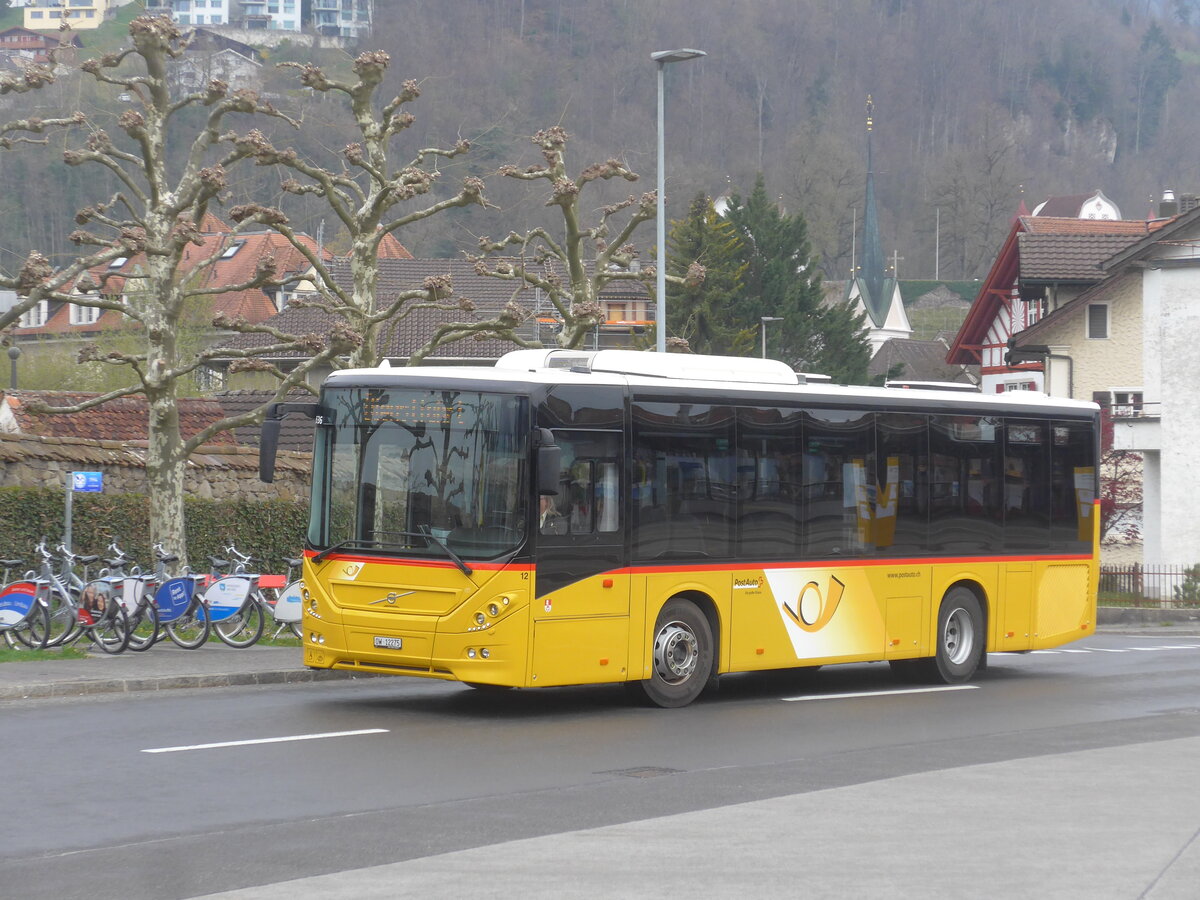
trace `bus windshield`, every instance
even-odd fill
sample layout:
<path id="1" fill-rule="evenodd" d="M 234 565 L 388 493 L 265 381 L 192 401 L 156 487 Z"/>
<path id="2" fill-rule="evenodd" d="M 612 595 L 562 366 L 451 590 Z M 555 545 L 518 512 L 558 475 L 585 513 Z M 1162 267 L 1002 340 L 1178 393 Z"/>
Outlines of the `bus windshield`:
<path id="1" fill-rule="evenodd" d="M 492 559 L 518 549 L 524 539 L 527 514 L 526 487 L 529 432 L 526 399 L 518 396 L 464 391 L 382 387 L 326 388 L 315 450 L 309 544 L 318 550 L 375 551 L 402 556 L 447 557 L 469 574 L 463 559 Z"/>

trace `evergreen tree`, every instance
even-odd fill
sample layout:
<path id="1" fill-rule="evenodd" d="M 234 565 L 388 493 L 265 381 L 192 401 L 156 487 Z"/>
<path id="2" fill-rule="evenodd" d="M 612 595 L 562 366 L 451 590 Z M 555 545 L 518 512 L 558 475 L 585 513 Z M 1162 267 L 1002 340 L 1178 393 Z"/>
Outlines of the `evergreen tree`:
<path id="1" fill-rule="evenodd" d="M 740 235 L 746 269 L 744 294 L 729 308 L 743 328 L 757 329 L 763 316 L 781 317 L 783 321 L 770 327 L 768 335 L 768 355 L 785 361 L 798 370 L 828 374 L 840 383 L 865 383 L 870 355 L 861 315 L 843 301 L 825 305 L 820 268 L 810 246 L 806 221 L 801 214 L 787 215 L 767 194 L 764 177 L 760 174 L 748 199 L 734 194 L 725 217 Z"/>
<path id="2" fill-rule="evenodd" d="M 746 268 L 742 243 L 732 225 L 717 214 L 710 198 L 701 193 L 692 201 L 685 219 L 672 223 L 667 250 L 668 271 L 685 279 L 684 283 L 667 285 L 667 315 L 668 335 L 685 338 L 694 353 L 725 355 L 746 355 L 753 347 L 757 321 L 749 322 L 731 313 L 744 293 L 743 278 Z M 687 278 L 690 269 L 697 264 L 705 269 L 703 279 Z"/>

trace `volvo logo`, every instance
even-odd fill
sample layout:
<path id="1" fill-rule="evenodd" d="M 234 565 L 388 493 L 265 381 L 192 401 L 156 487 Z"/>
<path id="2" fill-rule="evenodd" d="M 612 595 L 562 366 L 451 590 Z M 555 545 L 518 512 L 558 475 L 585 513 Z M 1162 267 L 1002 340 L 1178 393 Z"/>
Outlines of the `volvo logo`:
<path id="1" fill-rule="evenodd" d="M 372 601 L 367 605 L 374 605 L 386 602 L 390 605 L 394 605 L 397 600 L 401 598 L 415 593 L 415 591 L 407 591 L 407 592 L 399 594 L 392 592 L 378 600 Z"/>

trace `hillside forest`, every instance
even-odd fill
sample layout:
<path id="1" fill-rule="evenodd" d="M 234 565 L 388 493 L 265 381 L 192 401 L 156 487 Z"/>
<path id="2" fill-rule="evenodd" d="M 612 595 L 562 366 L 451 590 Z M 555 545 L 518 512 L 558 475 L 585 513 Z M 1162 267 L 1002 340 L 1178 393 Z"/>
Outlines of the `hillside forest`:
<path id="1" fill-rule="evenodd" d="M 501 166 L 538 161 L 530 135 L 557 124 L 572 135 L 571 156 L 577 166 L 619 157 L 641 176 L 640 185 L 613 185 L 610 201 L 655 187 L 656 73 L 653 50 L 701 48 L 708 56 L 665 67 L 668 218 L 679 221 L 696 195 L 749 194 L 759 173 L 788 215 L 802 214 L 826 279 L 847 278 L 856 252 L 852 232 L 861 221 L 867 158 L 866 102 L 873 99 L 872 153 L 884 248 L 903 279 L 974 279 L 985 273 L 1022 198 L 1030 209 L 1048 196 L 1104 191 L 1129 219 L 1146 217 L 1165 187 L 1183 193 L 1200 192 L 1200 119 L 1188 113 L 1200 100 L 1200 0 L 720 0 L 454 0 L 377 0 L 375 33 L 365 49 L 383 49 L 392 56 L 382 97 L 414 78 L 422 89 L 408 137 L 414 149 L 468 139 L 472 151 L 445 163 L 448 184 L 472 174 L 485 179 L 491 208 L 454 209 L 397 235 L 416 256 L 456 256 L 477 246 L 480 235 L 496 236 L 550 221 L 543 197 L 496 175 Z M 63 166 L 60 152 L 79 139 L 58 133 L 46 148 L 0 152 L 0 267 L 12 272 L 33 248 L 61 261 L 73 255 L 69 240 L 75 210 L 113 193 L 94 172 Z M 343 49 L 314 51 L 285 43 L 265 52 L 263 92 L 300 124 L 297 129 L 277 120 L 256 123 L 276 143 L 332 165 L 349 139 L 347 110 L 302 87 L 278 62 L 315 60 L 334 73 L 352 59 Z M 65 74 L 47 89 L 3 98 L 0 119 L 55 115 L 81 108 L 94 122 L 116 121 L 129 103 L 78 74 Z M 283 207 L 295 225 L 338 249 L 338 227 L 323 203 L 282 193 L 275 169 L 246 165 L 231 174 L 226 207 L 251 200 Z M 112 35 L 84 34 L 80 60 L 125 28 L 114 22 Z M 637 234 L 650 256 L 653 227 Z M 191 136 L 179 136 L 181 155 Z"/>

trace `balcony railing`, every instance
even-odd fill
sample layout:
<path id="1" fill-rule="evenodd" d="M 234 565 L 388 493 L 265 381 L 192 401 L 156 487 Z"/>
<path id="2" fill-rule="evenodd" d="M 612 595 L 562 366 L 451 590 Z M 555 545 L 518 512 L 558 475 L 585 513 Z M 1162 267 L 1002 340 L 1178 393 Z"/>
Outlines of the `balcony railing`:
<path id="1" fill-rule="evenodd" d="M 1111 405 L 1111 414 L 1113 419 L 1128 419 L 1161 418 L 1161 401 L 1140 401 L 1136 403 L 1116 404 Z"/>

